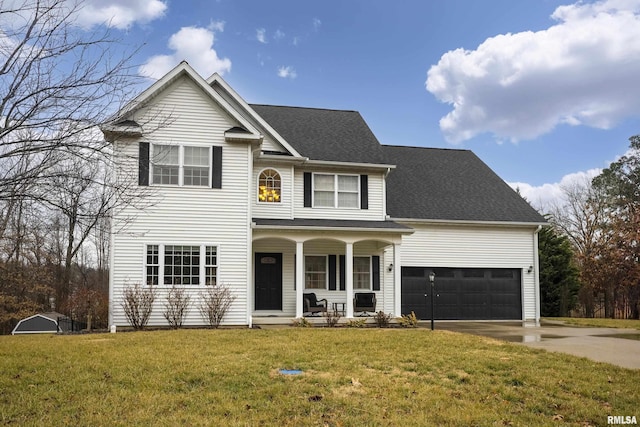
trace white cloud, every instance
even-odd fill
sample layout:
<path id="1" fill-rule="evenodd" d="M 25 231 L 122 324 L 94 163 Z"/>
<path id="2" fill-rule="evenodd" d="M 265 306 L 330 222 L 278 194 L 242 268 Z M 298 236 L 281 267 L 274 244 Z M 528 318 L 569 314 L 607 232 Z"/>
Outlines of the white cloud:
<path id="1" fill-rule="evenodd" d="M 211 20 L 209 25 L 207 26 L 207 30 L 208 29 L 215 32 L 223 32 L 224 30 L 225 25 L 225 21 L 217 21 Z"/>
<path id="2" fill-rule="evenodd" d="M 256 39 L 261 43 L 265 44 L 267 43 L 266 36 L 266 30 L 263 28 L 258 28 L 260 29 L 256 29 Z"/>
<path id="3" fill-rule="evenodd" d="M 222 74 L 231 70 L 231 61 L 227 58 L 219 58 L 215 49 L 213 49 L 214 39 L 214 32 L 208 29 L 196 27 L 183 27 L 176 33 L 171 36 L 168 43 L 168 47 L 175 52 L 169 55 L 159 55 L 151 57 L 146 63 L 139 68 L 139 73 L 144 76 L 157 79 L 161 77 L 177 65 L 180 61 L 185 60 L 199 73 L 205 77 L 207 77 L 215 72 Z"/>
<path id="4" fill-rule="evenodd" d="M 282 78 L 285 78 L 294 79 L 298 76 L 294 68 L 290 66 L 281 66 L 278 70 L 278 76 Z"/>
<path id="5" fill-rule="evenodd" d="M 640 0 L 606 0 L 590 4 L 579 2 L 572 5 L 558 7 L 551 17 L 558 23 L 543 31 L 499 35 L 487 39 L 474 50 L 459 49 L 445 53 L 428 72 L 426 88 L 441 101 L 452 105 L 453 110 L 440 120 L 440 127 L 447 140 L 454 143 L 463 141 L 485 132 L 491 133 L 497 138 L 515 141 L 535 138 L 550 131 L 559 124 L 580 125 L 604 129 L 612 127 L 624 118 L 640 114 L 640 87 L 637 83 L 637 77 L 640 73 Z"/>
<path id="6" fill-rule="evenodd" d="M 163 1 L 159 0 L 87 0 L 82 6 L 79 11 L 77 21 L 81 26 L 90 28 L 95 25 L 100 25 L 105 24 L 110 27 L 114 27 L 120 29 L 129 29 L 135 22 L 143 23 L 147 23 L 164 16 L 168 5 Z"/>
<path id="7" fill-rule="evenodd" d="M 313 18 L 313 22 L 312 20 L 314 30 L 317 31 L 318 31 L 321 26 L 322 23 L 320 19 L 316 18 Z"/>
<path id="8" fill-rule="evenodd" d="M 531 205 L 543 213 L 547 213 L 553 206 L 562 206 L 565 199 L 563 188 L 571 188 L 573 185 L 581 183 L 586 180 L 590 180 L 601 173 L 603 169 L 594 169 L 573 173 L 563 176 L 560 182 L 552 183 L 548 183 L 538 186 L 533 186 L 529 184 L 520 182 L 508 183 L 514 189 L 518 189 L 521 195 L 528 200 Z"/>
<path id="9" fill-rule="evenodd" d="M 285 33 L 281 30 L 279 28 L 274 34 L 273 38 L 275 39 L 273 40 L 280 40 L 284 38 L 285 37 Z"/>

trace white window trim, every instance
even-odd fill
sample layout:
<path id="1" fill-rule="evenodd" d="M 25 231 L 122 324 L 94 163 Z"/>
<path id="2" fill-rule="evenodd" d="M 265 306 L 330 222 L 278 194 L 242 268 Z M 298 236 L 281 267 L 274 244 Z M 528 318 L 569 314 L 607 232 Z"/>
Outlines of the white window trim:
<path id="1" fill-rule="evenodd" d="M 211 147 L 204 147 L 197 145 L 182 144 L 178 145 L 174 144 L 152 143 L 150 144 L 149 167 L 149 186 L 177 187 L 198 188 L 211 188 L 212 184 L 212 177 L 213 169 Z M 178 164 L 178 185 L 168 184 L 155 183 L 153 179 L 154 172 L 153 170 L 155 165 L 153 161 L 155 148 L 156 145 L 161 146 L 177 146 L 179 155 Z M 207 185 L 184 185 L 184 147 L 201 148 L 206 148 L 208 152 L 208 167 L 209 171 L 208 176 Z"/>
<path id="2" fill-rule="evenodd" d="M 315 291 L 324 290 L 328 290 L 329 275 L 329 271 L 328 260 L 329 255 L 325 254 L 304 254 L 304 286 L 303 290 Z M 306 256 L 321 257 L 325 257 L 325 284 L 324 288 L 307 288 L 306 279 L 307 270 L 306 267 Z"/>
<path id="3" fill-rule="evenodd" d="M 146 285 L 147 281 L 146 268 L 147 247 L 155 245 L 158 246 L 158 250 L 159 260 L 158 265 L 159 269 L 158 276 L 158 288 L 170 288 L 174 285 L 164 284 L 164 266 L 165 246 L 198 246 L 200 249 L 199 280 L 199 284 L 179 285 L 175 286 L 183 288 L 196 287 L 208 287 L 204 284 L 206 271 L 206 247 L 216 247 L 216 284 L 223 283 L 220 274 L 220 261 L 221 245 L 216 243 L 206 243 L 180 242 L 162 243 L 152 242 L 145 243 L 142 250 L 143 254 L 142 278 L 141 283 Z"/>
<path id="4" fill-rule="evenodd" d="M 315 208 L 340 209 L 355 210 L 359 210 L 361 207 L 361 184 L 360 175 L 356 174 L 340 173 L 330 173 L 314 172 L 312 175 L 312 186 L 311 190 L 312 196 L 312 207 Z M 356 177 L 358 189 L 357 190 L 357 207 L 338 207 L 338 196 L 340 192 L 338 186 L 338 176 L 343 176 Z M 334 201 L 333 206 L 316 206 L 315 197 L 315 184 L 316 180 L 315 179 L 316 175 L 333 176 L 334 178 L 334 187 L 333 191 L 334 195 Z"/>
<path id="5" fill-rule="evenodd" d="M 276 205 L 274 206 L 282 205 L 282 199 L 284 188 L 282 174 L 279 170 L 273 167 L 266 167 L 259 171 L 256 177 L 256 189 L 255 194 L 257 203 L 267 205 Z M 280 179 L 280 199 L 278 202 L 274 202 L 260 201 L 259 197 L 260 183 L 260 177 L 262 173 L 267 170 L 273 170 L 279 175 Z"/>

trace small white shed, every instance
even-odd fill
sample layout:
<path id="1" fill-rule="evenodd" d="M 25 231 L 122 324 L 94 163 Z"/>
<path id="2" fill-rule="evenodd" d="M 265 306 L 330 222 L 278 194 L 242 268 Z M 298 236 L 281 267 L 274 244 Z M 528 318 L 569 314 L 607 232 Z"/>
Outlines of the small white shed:
<path id="1" fill-rule="evenodd" d="M 58 318 L 66 318 L 65 315 L 55 312 L 49 312 L 45 313 L 39 313 L 29 317 L 20 320 L 12 332 L 12 335 L 19 334 L 57 333 L 62 331 L 58 323 Z"/>

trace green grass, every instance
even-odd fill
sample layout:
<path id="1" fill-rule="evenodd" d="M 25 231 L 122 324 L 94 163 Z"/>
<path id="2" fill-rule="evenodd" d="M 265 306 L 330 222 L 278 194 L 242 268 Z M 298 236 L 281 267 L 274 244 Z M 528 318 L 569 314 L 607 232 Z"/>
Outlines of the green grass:
<path id="1" fill-rule="evenodd" d="M 640 371 L 620 368 L 583 359 L 471 335 L 421 329 L 287 328 L 267 330 L 187 330 L 65 336 L 2 336 L 0 340 L 0 425 L 82 425 L 99 426 L 126 425 L 372 426 L 545 425 L 607 425 L 607 415 L 640 415 Z M 304 370 L 303 376 L 283 376 L 277 372 L 280 368 Z"/>
<path id="2" fill-rule="evenodd" d="M 640 320 L 624 319 L 594 318 L 575 318 L 561 317 L 559 318 L 545 318 L 546 320 L 561 321 L 569 325 L 596 327 L 619 328 L 627 328 L 640 330 Z"/>

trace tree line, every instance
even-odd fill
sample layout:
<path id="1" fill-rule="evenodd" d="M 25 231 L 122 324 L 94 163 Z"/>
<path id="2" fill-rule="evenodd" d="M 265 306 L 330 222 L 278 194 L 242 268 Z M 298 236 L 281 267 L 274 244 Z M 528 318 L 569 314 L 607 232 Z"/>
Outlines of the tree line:
<path id="1" fill-rule="evenodd" d="M 564 202 L 550 209 L 547 215 L 550 225 L 539 233 L 540 261 L 541 312 L 543 316 L 566 316 L 571 314 L 584 317 L 640 318 L 640 135 L 631 136 L 628 152 L 591 180 L 576 183 L 563 188 Z"/>
<path id="2" fill-rule="evenodd" d="M 109 223 L 111 212 L 121 204 L 133 202 L 137 196 L 135 189 L 127 188 L 114 174 L 111 145 L 106 142 L 98 126 L 109 120 L 109 112 L 117 111 L 139 80 L 130 64 L 131 54 L 119 55 L 121 42 L 106 31 L 91 31 L 77 27 L 76 16 L 83 5 L 82 1 L 48 0 L 0 1 L 0 159 L 0 333 L 9 333 L 19 319 L 37 312 L 55 310 L 79 320 L 91 315 L 96 326 L 106 326 L 108 313 Z"/>

